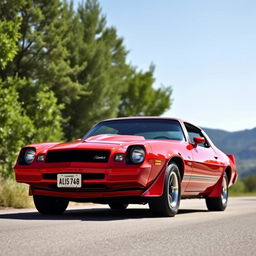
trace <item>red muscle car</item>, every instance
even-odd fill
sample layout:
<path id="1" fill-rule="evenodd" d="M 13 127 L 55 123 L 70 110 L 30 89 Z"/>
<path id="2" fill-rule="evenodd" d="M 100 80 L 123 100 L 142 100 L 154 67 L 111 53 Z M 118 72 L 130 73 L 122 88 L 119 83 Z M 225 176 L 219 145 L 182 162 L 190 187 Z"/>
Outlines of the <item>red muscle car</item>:
<path id="1" fill-rule="evenodd" d="M 226 155 L 217 148 L 203 130 L 198 127 L 180 119 L 174 118 L 150 117 L 132 117 L 111 119 L 103 121 L 94 126 L 84 137 L 75 141 L 66 143 L 41 143 L 25 146 L 21 150 L 14 168 L 17 181 L 30 184 L 29 192 L 33 197 L 36 208 L 41 214 L 61 214 L 66 210 L 69 201 L 88 202 L 107 204 L 113 209 L 125 209 L 129 203 L 148 204 L 151 210 L 156 214 L 163 216 L 174 216 L 178 211 L 181 198 L 205 198 L 207 207 L 211 211 L 224 211 L 228 201 L 228 188 L 237 181 L 237 173 L 234 155 Z"/>

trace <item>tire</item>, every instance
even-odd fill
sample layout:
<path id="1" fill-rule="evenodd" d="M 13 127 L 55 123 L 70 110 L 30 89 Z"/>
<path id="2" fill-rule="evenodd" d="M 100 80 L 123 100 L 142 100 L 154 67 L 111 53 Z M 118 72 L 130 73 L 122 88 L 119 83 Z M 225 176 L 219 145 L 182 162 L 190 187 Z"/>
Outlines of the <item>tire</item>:
<path id="1" fill-rule="evenodd" d="M 228 178 L 226 172 L 223 177 L 222 188 L 221 196 L 219 197 L 207 197 L 206 200 L 206 204 L 209 211 L 223 211 L 226 209 L 228 201 Z"/>
<path id="2" fill-rule="evenodd" d="M 109 203 L 109 207 L 113 210 L 125 210 L 128 206 L 128 204 L 121 203 L 117 202 L 112 202 L 114 203 Z"/>
<path id="3" fill-rule="evenodd" d="M 33 198 L 35 206 L 39 213 L 49 215 L 51 214 L 54 215 L 62 214 L 66 209 L 68 206 L 69 202 L 67 199 L 63 198 L 52 197 L 44 196 L 38 196 L 34 195 Z"/>
<path id="4" fill-rule="evenodd" d="M 175 163 L 171 163 L 167 168 L 165 177 L 164 186 L 164 190 L 162 196 L 160 197 L 151 198 L 149 201 L 149 206 L 152 212 L 155 214 L 159 216 L 168 217 L 174 217 L 177 213 L 179 208 L 181 195 L 181 183 L 180 172 L 178 167 Z"/>

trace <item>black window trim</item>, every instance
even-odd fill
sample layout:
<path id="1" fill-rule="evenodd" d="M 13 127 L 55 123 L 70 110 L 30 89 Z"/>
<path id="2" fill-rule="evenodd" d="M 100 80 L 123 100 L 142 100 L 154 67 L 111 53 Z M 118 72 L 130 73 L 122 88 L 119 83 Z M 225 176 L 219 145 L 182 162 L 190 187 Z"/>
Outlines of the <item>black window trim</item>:
<path id="1" fill-rule="evenodd" d="M 186 122 L 184 122 L 184 126 L 186 130 L 188 137 L 189 142 L 192 144 L 194 144 L 193 140 L 192 142 L 189 135 L 189 133 L 186 126 L 188 126 L 186 125 L 193 127 L 191 128 L 195 128 L 195 129 L 200 131 L 200 132 L 203 136 L 205 139 L 207 146 L 203 147 L 200 148 L 204 148 L 208 149 L 213 147 L 212 146 L 208 139 L 207 140 L 207 136 L 205 136 L 205 132 L 200 128 L 190 123 Z"/>

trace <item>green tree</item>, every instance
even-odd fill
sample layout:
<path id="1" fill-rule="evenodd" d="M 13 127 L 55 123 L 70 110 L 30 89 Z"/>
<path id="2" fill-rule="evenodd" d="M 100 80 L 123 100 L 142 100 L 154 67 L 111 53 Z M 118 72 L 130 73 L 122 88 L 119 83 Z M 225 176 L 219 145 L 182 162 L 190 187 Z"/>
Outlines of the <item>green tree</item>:
<path id="1" fill-rule="evenodd" d="M 247 191 L 250 192 L 256 192 L 256 175 L 253 175 L 249 176 L 243 179 L 243 181 Z"/>
<path id="2" fill-rule="evenodd" d="M 0 70 L 4 68 L 6 68 L 5 67 L 9 61 L 12 61 L 18 49 L 17 44 L 18 38 L 19 40 L 20 34 L 18 33 L 20 25 L 20 24 L 17 20 L 16 22 L 10 21 L 0 21 Z"/>
<path id="3" fill-rule="evenodd" d="M 101 14 L 101 9 L 97 0 L 88 0 L 79 4 L 78 10 L 73 8 L 73 3 L 57 0 L 9 0 L 0 2 L 0 18 L 9 22 L 15 22 L 19 16 L 20 26 L 18 33 L 22 36 L 16 44 L 17 53 L 13 61 L 6 64 L 5 68 L 0 71 L 0 76 L 3 82 L 11 77 L 17 81 L 17 91 L 25 112 L 30 113 L 29 105 L 34 110 L 41 99 L 46 100 L 45 92 L 51 98 L 50 103 L 55 97 L 59 100 L 54 103 L 57 107 L 57 113 L 60 109 L 65 123 L 58 119 L 63 126 L 64 132 L 67 139 L 79 137 L 84 133 L 95 123 L 102 119 L 119 116 L 140 115 L 160 115 L 171 106 L 171 87 L 154 89 L 153 68 L 146 72 L 138 72 L 132 67 L 126 63 L 127 51 L 124 46 L 123 39 L 118 36 L 115 28 L 106 26 L 106 17 Z M 34 115 L 30 115 L 37 120 L 34 124 L 40 124 L 41 119 Z M 30 84 L 27 86 L 20 86 L 21 81 Z M 42 136 L 47 140 L 52 138 L 48 132 L 49 137 Z M 40 114 L 43 119 L 47 112 Z M 61 130 L 59 127 L 55 129 L 61 134 Z M 40 99 L 32 98 L 36 94 Z M 42 95 L 38 92 L 42 90 Z"/>
<path id="4" fill-rule="evenodd" d="M 18 100 L 18 94 L 14 87 L 6 87 L 4 83 L 0 80 L 0 146 L 0 172 L 3 177 L 12 176 L 12 167 L 17 156 L 19 150 L 33 135 L 35 131 L 33 124 L 31 120 L 26 114 L 22 108 L 21 104 Z"/>
<path id="5" fill-rule="evenodd" d="M 4 82 L 0 80 L 0 142 L 1 146 L 0 151 L 0 173 L 5 177 L 12 176 L 12 166 L 13 166 L 19 150 L 24 145 L 38 142 L 55 141 L 59 141 L 63 138 L 62 125 L 63 120 L 61 114 L 62 105 L 57 105 L 57 100 L 52 91 L 50 91 L 46 88 L 41 88 L 33 83 L 31 80 L 16 78 L 17 79 L 9 78 Z M 23 100 L 26 96 L 26 105 Z"/>
<path id="6" fill-rule="evenodd" d="M 83 70 L 77 75 L 78 82 L 87 86 L 84 89 L 84 94 L 78 99 L 73 101 L 67 108 L 67 112 L 70 117 L 69 125 L 66 128 L 66 133 L 68 138 L 79 137 L 85 133 L 92 125 L 102 119 L 116 116 L 121 93 L 126 89 L 126 78 L 129 70 L 126 61 L 127 52 L 123 44 L 123 39 L 118 37 L 115 27 L 106 28 L 106 18 L 101 15 L 101 10 L 97 1 L 93 0 L 88 0 L 84 5 L 80 4 L 78 10 L 78 15 L 74 17 L 76 26 L 72 31 L 75 33 L 71 37 L 76 44 L 69 42 L 68 46 L 73 53 L 70 59 L 72 65 L 80 65 L 84 66 Z"/>
<path id="7" fill-rule="evenodd" d="M 0 82 L 0 154 L 0 173 L 3 177 L 12 176 L 12 167 L 15 159 L 17 155 L 19 149 L 29 137 L 33 134 L 34 130 L 33 124 L 29 118 L 23 110 L 21 105 L 18 99 L 18 94 L 15 87 L 6 87 L 5 83 L 1 79 Z M 0 21 L 0 69 L 4 69 L 7 63 L 13 59 L 17 50 L 17 46 L 16 44 L 19 37 L 18 28 L 19 30 L 19 23 L 11 21 Z"/>
<path id="8" fill-rule="evenodd" d="M 160 115 L 170 108 L 172 103 L 171 97 L 172 93 L 172 87 L 162 87 L 155 89 L 153 85 L 155 81 L 154 76 L 154 67 L 155 66 L 151 65 L 148 71 L 144 72 L 140 71 L 138 72 L 134 67 L 128 80 L 128 89 L 122 93 L 121 99 L 119 104 L 118 115 L 119 117 L 126 116 L 156 116 Z"/>
<path id="9" fill-rule="evenodd" d="M 65 12 L 67 5 L 58 0 L 11 0 L 9 1 L 0 1 L 0 18 L 11 21 L 15 20 L 18 15 L 21 23 L 19 31 L 21 35 L 18 45 L 18 50 L 13 62 L 6 66 L 4 70 L 0 71 L 0 74 L 3 80 L 10 76 L 14 77 L 29 78 L 39 81 L 54 90 L 56 96 L 61 103 L 70 103 L 71 100 L 79 96 L 81 88 L 81 84 L 72 79 L 72 75 L 80 70 L 76 67 L 71 67 L 68 58 L 70 53 L 65 46 L 66 42 L 71 34 L 69 31 L 69 21 L 67 16 L 65 16 Z"/>
<path id="10" fill-rule="evenodd" d="M 61 110 L 64 108 L 63 104 L 58 104 L 55 96 L 53 91 L 49 90 L 47 86 L 34 82 L 30 79 L 23 79 L 18 78 L 14 79 L 9 79 L 8 83 L 6 83 L 8 88 L 14 84 L 18 92 L 19 98 L 19 102 L 22 102 L 22 107 L 31 120 L 36 131 L 30 138 L 30 142 L 41 142 L 60 141 L 64 138 L 62 127 L 64 120 L 61 114 Z"/>
<path id="11" fill-rule="evenodd" d="M 246 186 L 245 185 L 243 181 L 244 180 L 238 179 L 236 183 L 230 188 L 230 192 L 233 193 L 243 193 L 247 192 Z"/>

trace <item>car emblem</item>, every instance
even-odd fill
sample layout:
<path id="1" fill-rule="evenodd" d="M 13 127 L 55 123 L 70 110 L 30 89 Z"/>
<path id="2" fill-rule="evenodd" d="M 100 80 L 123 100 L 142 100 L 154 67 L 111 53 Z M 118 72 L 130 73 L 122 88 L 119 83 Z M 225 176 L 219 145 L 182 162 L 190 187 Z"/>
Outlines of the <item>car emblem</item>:
<path id="1" fill-rule="evenodd" d="M 96 155 L 92 158 L 95 160 L 105 160 L 106 158 L 106 156 L 100 156 Z"/>

